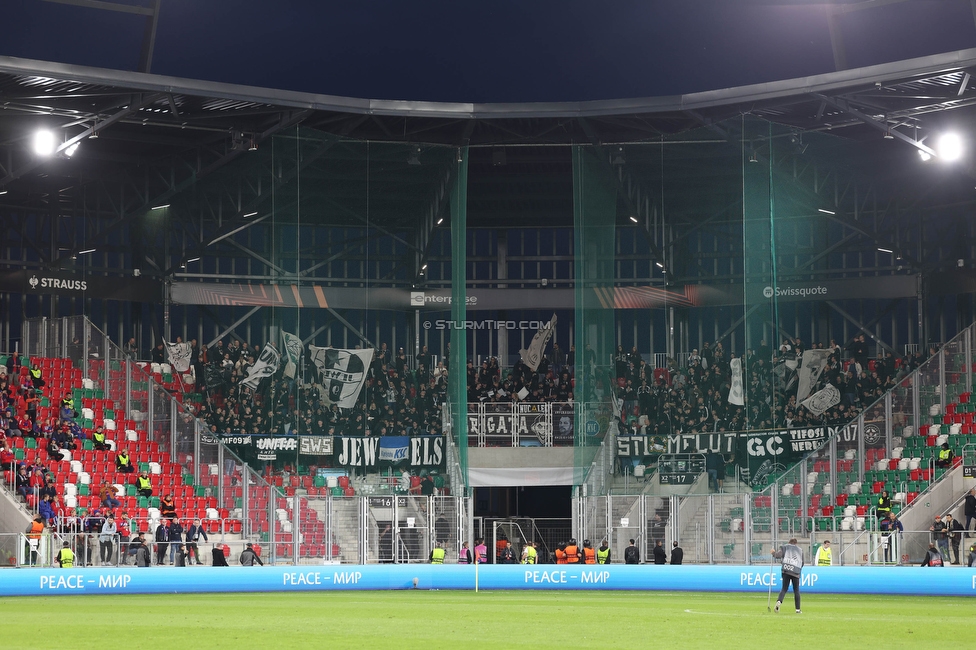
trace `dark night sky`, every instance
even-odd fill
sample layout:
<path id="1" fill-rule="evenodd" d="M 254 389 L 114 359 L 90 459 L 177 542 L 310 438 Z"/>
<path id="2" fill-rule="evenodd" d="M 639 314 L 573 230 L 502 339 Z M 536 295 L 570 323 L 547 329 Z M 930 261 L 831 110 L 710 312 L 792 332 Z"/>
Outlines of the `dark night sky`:
<path id="1" fill-rule="evenodd" d="M 162 74 L 357 97 L 451 101 L 557 101 L 677 94 L 833 71 L 833 62 L 825 10 L 803 0 L 614 0 L 599 2 L 538 0 L 475 2 L 361 0 L 357 2 L 278 0 L 163 0 L 152 72 Z M 131 70 L 137 67 L 144 22 L 141 17 L 31 0 L 4 0 L 0 23 L 0 54 Z M 851 68 L 976 46 L 976 29 L 968 0 L 910 0 L 904 3 L 861 11 L 841 18 Z"/>

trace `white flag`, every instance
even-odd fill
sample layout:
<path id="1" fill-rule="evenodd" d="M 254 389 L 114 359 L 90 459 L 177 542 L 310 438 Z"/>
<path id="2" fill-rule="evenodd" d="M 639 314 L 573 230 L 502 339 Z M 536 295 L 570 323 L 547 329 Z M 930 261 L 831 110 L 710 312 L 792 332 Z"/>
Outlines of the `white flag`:
<path id="1" fill-rule="evenodd" d="M 168 361 L 179 374 L 185 373 L 189 370 L 192 360 L 192 347 L 190 343 L 171 343 L 163 341 L 167 354 Z"/>
<path id="2" fill-rule="evenodd" d="M 744 406 L 744 398 L 742 376 L 742 362 L 741 358 L 735 358 L 730 361 L 730 366 L 732 371 L 730 392 L 728 398 L 728 402 L 735 405 Z"/>
<path id="3" fill-rule="evenodd" d="M 813 349 L 804 351 L 802 358 L 802 365 L 797 371 L 798 379 L 797 402 L 801 402 L 808 397 L 813 386 L 815 386 L 827 363 L 828 358 L 831 354 L 830 350 Z"/>
<path id="4" fill-rule="evenodd" d="M 353 350 L 319 347 L 310 345 L 309 348 L 312 361 L 318 371 L 322 386 L 322 398 L 328 406 L 334 404 L 342 408 L 352 408 L 356 403 L 367 378 L 367 373 L 373 357 L 373 349 Z"/>
<path id="5" fill-rule="evenodd" d="M 283 346 L 285 353 L 285 361 L 284 376 L 294 380 L 303 352 L 303 345 L 301 340 L 298 336 L 282 331 L 281 332 Z"/>
<path id="6" fill-rule="evenodd" d="M 528 349 L 520 350 L 522 362 L 533 371 L 537 370 L 542 358 L 546 344 L 552 337 L 557 319 L 556 315 L 554 314 L 547 325 L 537 331 L 529 345 Z"/>
<path id="7" fill-rule="evenodd" d="M 820 416 L 828 409 L 840 403 L 841 399 L 841 395 L 838 389 L 829 383 L 825 388 L 812 395 L 807 399 L 802 402 L 802 405 L 812 412 L 816 416 Z"/>
<path id="8" fill-rule="evenodd" d="M 269 341 L 264 347 L 256 363 L 248 369 L 247 377 L 240 384 L 257 391 L 260 381 L 266 377 L 270 377 L 278 370 L 280 363 L 280 354 Z"/>

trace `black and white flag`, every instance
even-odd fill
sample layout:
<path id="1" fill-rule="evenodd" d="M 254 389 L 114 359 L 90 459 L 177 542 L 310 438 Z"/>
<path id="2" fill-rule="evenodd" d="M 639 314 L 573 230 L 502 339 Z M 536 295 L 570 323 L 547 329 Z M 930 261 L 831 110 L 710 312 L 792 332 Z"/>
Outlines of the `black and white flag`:
<path id="1" fill-rule="evenodd" d="M 191 344 L 187 342 L 179 343 L 171 343 L 164 341 L 163 342 L 166 349 L 168 362 L 178 374 L 182 374 L 188 372 L 192 361 L 192 348 Z"/>
<path id="2" fill-rule="evenodd" d="M 798 381 L 797 398 L 797 402 L 801 402 L 809 396 L 812 389 L 816 384 L 826 365 L 829 357 L 832 353 L 832 350 L 820 349 L 811 349 L 803 352 L 802 359 L 802 364 L 797 371 Z"/>
<path id="3" fill-rule="evenodd" d="M 551 319 L 547 325 L 537 331 L 529 345 L 528 349 L 520 350 L 521 359 L 524 364 L 532 370 L 536 371 L 542 359 L 546 345 L 553 335 L 557 319 L 554 313 Z"/>
<path id="4" fill-rule="evenodd" d="M 840 403 L 841 399 L 841 395 L 838 389 L 829 383 L 825 388 L 812 395 L 807 399 L 802 402 L 802 405 L 812 412 L 815 416 L 819 417 L 828 409 Z"/>
<path id="5" fill-rule="evenodd" d="M 280 354 L 270 342 L 265 345 L 256 363 L 248 369 L 247 375 L 240 385 L 256 390 L 262 379 L 272 376 L 278 370 L 280 363 Z"/>
<path id="6" fill-rule="evenodd" d="M 728 403 L 741 406 L 745 404 L 744 399 L 742 371 L 742 362 L 741 358 L 735 358 L 730 361 L 731 372 L 731 385 L 728 399 Z"/>
<path id="7" fill-rule="evenodd" d="M 322 387 L 322 396 L 327 405 L 335 404 L 341 408 L 352 408 L 356 403 L 366 379 L 373 355 L 373 350 L 340 349 L 314 346 L 310 345 L 309 348 L 312 361 L 317 369 Z"/>
<path id="8" fill-rule="evenodd" d="M 303 353 L 303 345 L 301 340 L 298 336 L 286 332 L 282 330 L 281 333 L 285 356 L 285 367 L 283 372 L 284 376 L 290 379 L 294 379 Z"/>

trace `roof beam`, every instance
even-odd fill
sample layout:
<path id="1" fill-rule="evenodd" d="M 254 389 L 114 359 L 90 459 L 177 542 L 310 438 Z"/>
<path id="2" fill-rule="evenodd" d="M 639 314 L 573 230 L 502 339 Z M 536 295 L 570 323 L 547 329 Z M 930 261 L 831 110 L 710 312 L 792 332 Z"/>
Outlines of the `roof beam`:
<path id="1" fill-rule="evenodd" d="M 923 143 L 892 128 L 887 124 L 873 118 L 852 107 L 847 100 L 839 98 L 832 98 L 822 94 L 814 93 L 814 96 L 834 107 L 847 113 L 855 117 L 866 125 L 882 132 L 888 134 L 913 146 L 933 157 L 939 156 L 933 149 L 923 144 Z"/>

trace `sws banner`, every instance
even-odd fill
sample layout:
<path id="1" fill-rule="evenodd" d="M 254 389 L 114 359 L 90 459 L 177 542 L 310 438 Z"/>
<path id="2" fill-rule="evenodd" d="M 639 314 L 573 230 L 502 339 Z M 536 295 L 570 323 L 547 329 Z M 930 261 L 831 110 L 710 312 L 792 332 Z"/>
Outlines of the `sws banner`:
<path id="1" fill-rule="evenodd" d="M 86 273 L 74 273 L 62 271 L 41 271 L 19 270 L 0 272 L 0 292 L 29 294 L 57 294 L 63 296 L 75 296 L 99 299 L 141 302 L 161 302 L 163 295 L 163 283 L 157 280 L 143 277 L 119 277 L 103 276 Z"/>

